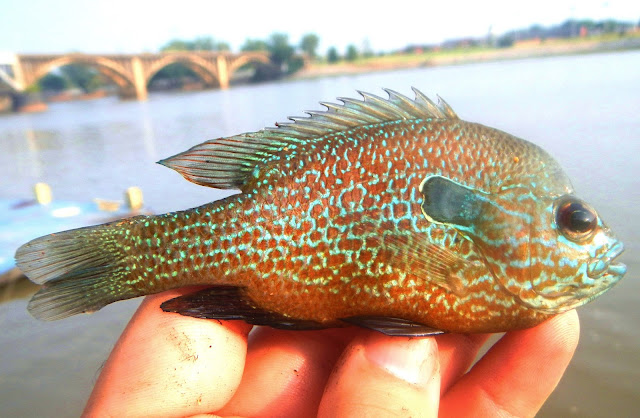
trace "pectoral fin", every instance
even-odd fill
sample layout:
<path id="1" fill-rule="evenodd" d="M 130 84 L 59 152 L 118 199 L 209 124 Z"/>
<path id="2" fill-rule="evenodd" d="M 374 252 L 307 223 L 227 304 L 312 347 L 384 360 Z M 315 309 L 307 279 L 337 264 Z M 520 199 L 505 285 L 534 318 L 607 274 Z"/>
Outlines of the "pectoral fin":
<path id="1" fill-rule="evenodd" d="M 264 310 L 256 306 L 252 300 L 246 295 L 244 288 L 228 286 L 217 286 L 168 300 L 161 304 L 161 309 L 166 312 L 174 312 L 186 316 L 207 319 L 230 320 L 242 320 L 254 325 L 266 325 L 279 329 L 302 330 L 322 329 L 327 327 L 315 321 L 293 319 L 277 313 Z"/>
<path id="2" fill-rule="evenodd" d="M 466 290 L 462 277 L 463 270 L 473 267 L 476 262 L 460 256 L 446 247 L 431 242 L 427 234 L 412 230 L 386 229 L 381 225 L 373 223 L 365 222 L 355 227 L 354 231 L 368 239 L 375 240 L 381 252 L 380 260 L 385 264 L 403 272 L 409 272 L 421 279 L 446 289 L 459 296 L 466 294 Z"/>

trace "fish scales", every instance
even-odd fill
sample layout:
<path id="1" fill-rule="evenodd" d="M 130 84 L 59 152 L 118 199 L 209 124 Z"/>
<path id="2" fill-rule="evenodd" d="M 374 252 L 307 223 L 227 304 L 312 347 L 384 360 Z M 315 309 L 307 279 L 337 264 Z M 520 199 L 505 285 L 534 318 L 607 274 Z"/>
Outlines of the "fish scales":
<path id="1" fill-rule="evenodd" d="M 556 200 L 574 193 L 560 166 L 539 147 L 500 131 L 458 119 L 446 104 L 419 117 L 372 121 L 309 136 L 296 137 L 295 125 L 277 130 L 209 142 L 162 162 L 196 183 L 228 188 L 236 185 L 242 193 L 194 209 L 156 216 L 142 216 L 98 227 L 118 261 L 102 267 L 119 272 L 110 280 L 86 274 L 87 266 L 71 266 L 71 276 L 64 270 L 42 274 L 35 253 L 58 242 L 47 236 L 18 250 L 18 263 L 46 286 L 43 295 L 34 297 L 32 312 L 45 318 L 95 310 L 112 301 L 187 285 L 200 284 L 235 287 L 248 313 L 239 313 L 236 305 L 225 310 L 227 293 L 212 294 L 210 304 L 218 304 L 216 314 L 203 314 L 201 306 L 191 304 L 176 311 L 189 315 L 220 318 L 236 317 L 257 323 L 303 329 L 346 325 L 345 318 L 362 318 L 363 327 L 373 318 L 392 318 L 409 335 L 414 323 L 436 330 L 459 332 L 493 332 L 528 327 L 583 302 L 573 294 L 578 269 L 580 284 L 592 286 L 586 273 L 589 263 L 571 261 L 566 252 L 553 249 L 568 240 L 558 233 Z M 67 296 L 56 303 L 55 282 L 72 283 L 79 277 L 90 280 L 94 294 L 106 293 L 91 304 L 76 302 Z M 621 252 L 620 244 L 612 238 L 603 246 L 586 248 L 588 259 L 608 257 L 601 269 L 613 281 L 624 268 L 610 262 Z M 83 233 L 63 233 L 67 248 Z M 549 300 L 565 295 L 566 305 L 549 307 Z M 398 105 L 392 93 L 388 102 L 373 101 L 371 106 Z M 375 329 L 385 332 L 391 325 L 385 321 Z M 239 170 L 234 174 L 222 174 L 222 168 Z M 367 104 L 357 111 L 367 118 Z M 56 262 L 57 252 L 48 254 Z"/>
<path id="2" fill-rule="evenodd" d="M 142 287 L 150 277 L 156 277 L 160 288 L 174 282 L 179 272 L 184 284 L 211 284 L 206 278 L 215 278 L 213 283 L 238 284 L 254 289 L 260 297 L 260 307 L 277 312 L 287 312 L 290 316 L 323 322 L 342 317 L 365 314 L 374 306 L 383 307 L 398 300 L 407 308 L 396 311 L 386 310 L 392 316 L 407 317 L 417 322 L 430 323 L 425 318 L 411 312 L 430 312 L 431 319 L 440 316 L 437 323 L 458 322 L 465 317 L 476 318 L 482 314 L 493 316 L 500 311 L 499 322 L 512 321 L 503 308 L 513 306 L 508 315 L 517 317 L 522 309 L 509 295 L 498 303 L 501 309 L 489 308 L 496 302 L 492 289 L 480 284 L 491 281 L 479 274 L 480 283 L 461 300 L 444 297 L 443 290 L 406 271 L 382 268 L 388 255 L 380 254 L 378 241 L 365 239 L 352 231 L 354 223 L 364 217 L 386 220 L 388 229 L 411 229 L 447 246 L 467 242 L 411 215 L 418 210 L 421 199 L 415 191 L 420 180 L 419 172 L 439 162 L 443 152 L 454 156 L 450 169 L 436 167 L 437 173 L 443 175 L 459 172 L 461 166 L 474 166 L 464 157 L 442 146 L 443 143 L 458 151 L 462 128 L 451 129 L 439 121 L 404 121 L 368 126 L 322 139 L 327 144 L 314 155 L 304 148 L 295 157 L 279 160 L 255 181 L 256 187 L 252 192 L 201 208 L 198 213 L 184 212 L 162 218 L 157 224 L 160 228 L 149 240 L 154 244 L 138 256 L 137 263 L 153 272 L 139 277 Z M 431 152 L 420 156 L 417 150 L 430 143 L 434 144 Z M 323 168 L 326 154 L 333 156 L 333 165 Z M 309 314 L 308 303 L 318 308 L 313 316 Z M 204 230 L 196 232 L 191 227 L 205 224 Z M 478 172 L 491 177 L 491 171 L 478 168 Z M 299 192 L 292 193 L 290 182 L 296 184 Z M 203 240 L 202 236 L 215 236 L 217 241 Z M 135 239 L 145 232 L 140 229 Z M 162 248 L 166 254 L 157 254 Z M 376 141 L 381 136 L 386 140 Z"/>

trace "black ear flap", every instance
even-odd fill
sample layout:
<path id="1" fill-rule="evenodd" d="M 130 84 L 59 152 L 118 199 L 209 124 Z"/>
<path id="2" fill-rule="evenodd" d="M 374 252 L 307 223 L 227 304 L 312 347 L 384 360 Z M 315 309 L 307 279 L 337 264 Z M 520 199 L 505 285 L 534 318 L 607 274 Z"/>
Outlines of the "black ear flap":
<path id="1" fill-rule="evenodd" d="M 481 194 L 444 177 L 438 176 L 432 176 L 425 179 L 419 187 L 424 199 L 421 206 L 424 214 L 429 221 L 444 224 L 449 224 L 466 229 L 471 229 L 480 213 L 482 205 L 485 200 Z"/>

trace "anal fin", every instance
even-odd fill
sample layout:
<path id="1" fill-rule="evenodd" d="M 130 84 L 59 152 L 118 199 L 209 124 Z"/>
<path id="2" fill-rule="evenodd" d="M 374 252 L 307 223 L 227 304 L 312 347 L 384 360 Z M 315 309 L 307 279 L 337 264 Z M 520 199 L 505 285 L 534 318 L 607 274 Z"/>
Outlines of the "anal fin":
<path id="1" fill-rule="evenodd" d="M 292 318 L 256 307 L 252 300 L 247 296 L 244 288 L 229 286 L 216 286 L 193 293 L 171 299 L 161 304 L 161 309 L 166 312 L 174 312 L 186 316 L 206 319 L 229 320 L 243 320 L 250 324 L 257 325 L 265 325 L 280 329 L 299 330 L 310 330 L 327 328 L 323 324 L 313 321 Z"/>
<path id="2" fill-rule="evenodd" d="M 355 317 L 341 318 L 342 321 L 365 328 L 377 331 L 389 336 L 398 336 L 419 337 L 441 334 L 445 331 L 438 330 L 425 325 L 404 319 L 392 317 L 376 316 L 353 316 Z"/>

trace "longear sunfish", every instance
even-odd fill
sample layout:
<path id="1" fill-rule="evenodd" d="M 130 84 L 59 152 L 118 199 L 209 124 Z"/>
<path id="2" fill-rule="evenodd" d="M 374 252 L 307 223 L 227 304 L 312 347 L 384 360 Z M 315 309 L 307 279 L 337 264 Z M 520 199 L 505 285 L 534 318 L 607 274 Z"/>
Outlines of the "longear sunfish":
<path id="1" fill-rule="evenodd" d="M 203 318 L 241 319 L 250 323 L 288 329 L 314 329 L 354 324 L 394 335 L 424 335 L 442 332 L 501 332 L 533 326 L 558 313 L 583 305 L 608 290 L 624 276 L 627 267 L 614 261 L 624 248 L 592 207 L 575 196 L 570 181 L 553 158 L 536 145 L 493 128 L 461 120 L 441 98 L 437 105 L 416 89 L 414 100 L 387 89 L 388 99 L 361 92 L 364 100 L 340 98 L 341 104 L 322 103 L 327 109 L 261 131 L 210 140 L 160 162 L 196 184 L 223 189 L 239 189 L 241 193 L 192 209 L 155 216 L 140 216 L 115 222 L 48 235 L 24 244 L 16 253 L 17 266 L 33 281 L 44 285 L 30 301 L 28 309 L 37 319 L 52 320 L 97 310 L 110 303 L 188 285 L 212 285 L 207 289 L 164 302 L 162 310 Z"/>

